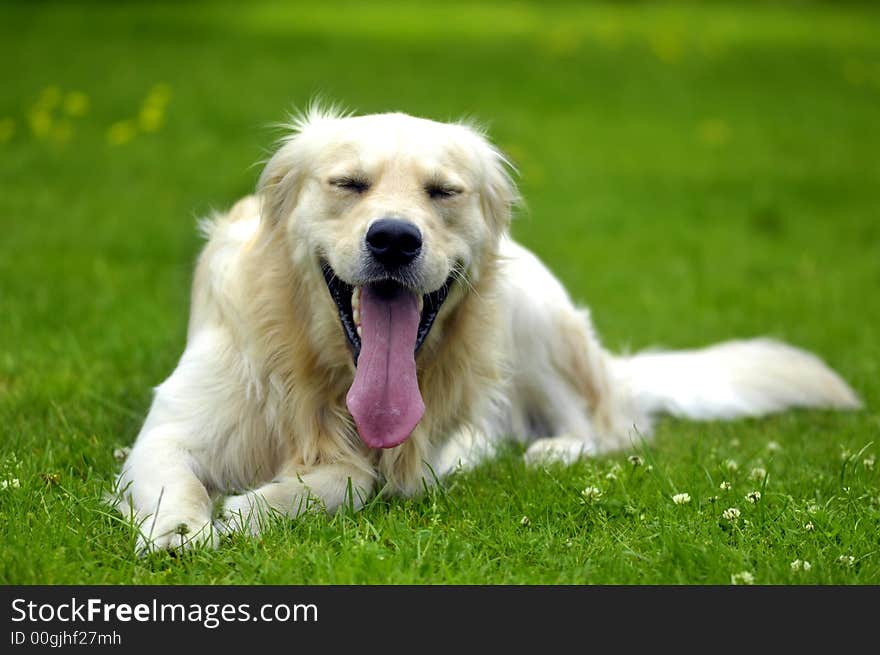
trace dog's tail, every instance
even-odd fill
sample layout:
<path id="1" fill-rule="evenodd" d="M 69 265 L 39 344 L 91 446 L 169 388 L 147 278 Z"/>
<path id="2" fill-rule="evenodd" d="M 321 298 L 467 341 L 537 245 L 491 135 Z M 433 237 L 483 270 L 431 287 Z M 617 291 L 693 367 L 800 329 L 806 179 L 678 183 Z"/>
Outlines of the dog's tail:
<path id="1" fill-rule="evenodd" d="M 747 416 L 758 416 L 794 407 L 855 409 L 861 406 L 859 398 L 844 380 L 815 355 L 774 340 L 761 338 L 726 342 L 697 350 L 641 353 L 631 356 L 614 358 L 612 369 L 618 378 L 630 391 L 632 401 L 641 412 L 649 416 L 662 413 L 699 420 L 724 419 Z"/>

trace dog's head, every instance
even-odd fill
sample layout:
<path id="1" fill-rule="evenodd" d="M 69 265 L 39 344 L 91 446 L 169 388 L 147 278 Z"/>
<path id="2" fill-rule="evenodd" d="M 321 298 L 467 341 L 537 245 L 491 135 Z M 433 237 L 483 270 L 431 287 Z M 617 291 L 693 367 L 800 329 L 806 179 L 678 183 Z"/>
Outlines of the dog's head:
<path id="1" fill-rule="evenodd" d="M 261 177 L 262 219 L 272 229 L 285 231 L 295 274 L 321 274 L 327 286 L 326 303 L 332 303 L 340 321 L 340 337 L 347 339 L 356 365 L 355 377 L 346 400 L 364 443 L 372 447 L 393 447 L 407 439 L 424 412 L 414 361 L 436 322 L 448 319 L 466 288 L 474 284 L 485 258 L 493 256 L 500 236 L 506 231 L 516 193 L 505 158 L 476 129 L 462 124 L 441 123 L 400 114 L 341 116 L 332 112 L 312 111 L 294 123 L 294 131 L 268 163 Z"/>

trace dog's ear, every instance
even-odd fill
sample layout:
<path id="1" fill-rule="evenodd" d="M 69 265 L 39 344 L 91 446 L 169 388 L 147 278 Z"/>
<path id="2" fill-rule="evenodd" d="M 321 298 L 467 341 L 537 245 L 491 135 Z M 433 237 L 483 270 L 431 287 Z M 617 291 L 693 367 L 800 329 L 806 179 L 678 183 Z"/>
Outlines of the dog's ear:
<path id="1" fill-rule="evenodd" d="M 349 115 L 340 106 L 323 102 L 321 98 L 315 98 L 305 110 L 292 113 L 288 122 L 280 126 L 287 131 L 288 135 L 282 139 L 277 150 L 265 166 L 259 180 L 257 188 L 262 204 L 261 219 L 271 226 L 276 225 L 287 217 L 295 207 L 310 156 L 309 147 L 311 140 L 308 136 L 313 130 L 337 119 Z"/>
<path id="2" fill-rule="evenodd" d="M 482 178 L 481 201 L 484 215 L 494 231 L 499 234 L 507 229 L 511 220 L 513 207 L 519 203 L 520 197 L 513 176 L 515 168 L 508 158 L 496 147 L 489 142 L 482 132 L 478 132 L 480 143 L 480 158 L 482 162 Z"/>
<path id="3" fill-rule="evenodd" d="M 261 219 L 268 227 L 273 227 L 290 214 L 296 203 L 302 176 L 303 157 L 297 142 L 300 135 L 298 131 L 284 139 L 283 143 L 269 160 L 263 170 L 257 186 L 259 196 L 261 200 Z"/>

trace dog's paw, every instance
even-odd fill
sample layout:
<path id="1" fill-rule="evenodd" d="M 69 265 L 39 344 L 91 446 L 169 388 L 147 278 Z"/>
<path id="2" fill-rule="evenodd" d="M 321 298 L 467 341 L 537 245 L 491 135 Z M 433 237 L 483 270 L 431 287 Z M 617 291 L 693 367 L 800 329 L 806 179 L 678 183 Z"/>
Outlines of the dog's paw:
<path id="1" fill-rule="evenodd" d="M 538 439 L 530 445 L 524 456 L 525 461 L 527 465 L 533 466 L 551 463 L 571 464 L 578 460 L 595 454 L 595 447 L 590 443 L 580 438 L 568 436 L 558 436 L 556 437 Z"/>
<path id="2" fill-rule="evenodd" d="M 153 523 L 152 518 L 148 518 L 141 527 L 141 531 L 137 540 L 136 551 L 139 556 L 143 556 L 163 550 L 180 551 L 195 548 L 216 548 L 219 543 L 220 534 L 211 521 L 199 518 L 178 516 L 162 516 L 158 522 Z"/>
<path id="3" fill-rule="evenodd" d="M 262 497 L 252 492 L 227 497 L 223 504 L 218 523 L 219 530 L 224 534 L 228 534 L 236 532 L 248 534 L 254 536 L 260 534 L 274 513 Z"/>

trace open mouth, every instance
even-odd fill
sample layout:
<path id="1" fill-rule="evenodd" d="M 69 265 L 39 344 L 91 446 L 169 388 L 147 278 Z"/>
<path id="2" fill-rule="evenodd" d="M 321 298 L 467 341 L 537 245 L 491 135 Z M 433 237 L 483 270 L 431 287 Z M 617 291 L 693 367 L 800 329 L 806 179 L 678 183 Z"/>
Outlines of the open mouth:
<path id="1" fill-rule="evenodd" d="M 364 288 L 350 285 L 341 280 L 327 263 L 322 260 L 321 269 L 332 298 L 336 304 L 341 324 L 356 363 L 360 354 L 362 343 L 362 329 L 360 317 L 360 300 Z M 418 351 L 428 335 L 447 296 L 453 278 L 451 274 L 440 288 L 430 293 L 418 297 L 420 316 L 416 336 L 414 352 Z M 368 284 L 380 297 L 391 298 L 398 294 L 410 292 L 404 286 L 390 279 Z"/>
<path id="2" fill-rule="evenodd" d="M 322 270 L 354 358 L 356 369 L 353 381 L 346 397 L 346 403 L 362 440 L 371 448 L 391 448 L 404 442 L 411 434 L 423 416 L 425 409 L 418 382 L 415 355 L 427 336 L 448 294 L 451 277 L 436 291 L 421 295 L 392 280 L 383 280 L 355 287 L 339 279 L 328 264 L 322 261 Z"/>

